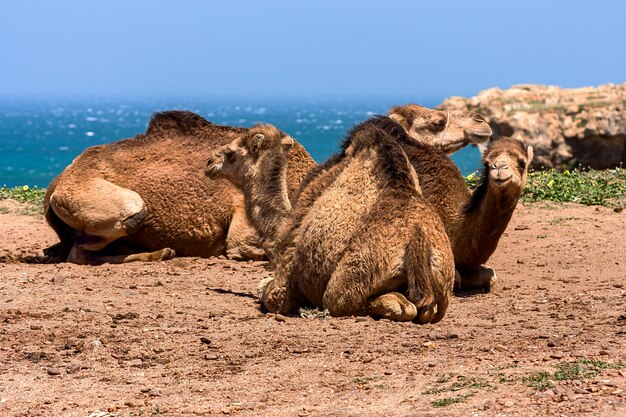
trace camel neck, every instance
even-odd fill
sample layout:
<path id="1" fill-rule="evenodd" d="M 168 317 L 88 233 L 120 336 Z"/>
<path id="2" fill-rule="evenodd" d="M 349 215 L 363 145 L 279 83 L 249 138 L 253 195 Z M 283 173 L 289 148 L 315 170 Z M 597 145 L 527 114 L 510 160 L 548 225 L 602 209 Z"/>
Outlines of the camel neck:
<path id="1" fill-rule="evenodd" d="M 500 238 L 506 229 L 518 201 L 519 195 L 508 190 L 496 190 L 488 186 L 478 204 L 474 204 L 470 210 L 466 212 L 461 223 L 461 227 L 455 235 L 454 249 L 456 261 L 458 270 L 475 269 L 486 262 L 496 249 Z"/>
<path id="2" fill-rule="evenodd" d="M 284 155 L 270 155 L 265 157 L 267 161 L 263 161 L 259 165 L 270 169 L 265 169 L 248 179 L 244 185 L 244 192 L 246 211 L 249 219 L 261 238 L 263 247 L 271 261 L 275 257 L 275 250 L 282 226 L 288 218 L 292 208 L 288 197 L 287 178 L 287 161 Z"/>

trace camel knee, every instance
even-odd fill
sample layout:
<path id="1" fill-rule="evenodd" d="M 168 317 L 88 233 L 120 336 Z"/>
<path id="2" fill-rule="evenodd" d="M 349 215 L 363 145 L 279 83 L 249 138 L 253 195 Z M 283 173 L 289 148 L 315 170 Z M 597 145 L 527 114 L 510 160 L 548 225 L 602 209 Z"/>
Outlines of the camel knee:
<path id="1" fill-rule="evenodd" d="M 257 287 L 259 292 L 259 298 L 261 303 L 269 312 L 286 314 L 290 313 L 293 306 L 293 302 L 289 289 L 285 286 L 278 285 L 278 284 L 274 278 L 267 278 L 260 281 Z"/>
<path id="2" fill-rule="evenodd" d="M 480 290 L 488 292 L 491 290 L 497 281 L 497 275 L 492 268 L 485 266 L 481 266 L 475 270 L 465 270 L 460 272 L 458 281 L 455 279 L 454 291 L 467 291 Z"/>

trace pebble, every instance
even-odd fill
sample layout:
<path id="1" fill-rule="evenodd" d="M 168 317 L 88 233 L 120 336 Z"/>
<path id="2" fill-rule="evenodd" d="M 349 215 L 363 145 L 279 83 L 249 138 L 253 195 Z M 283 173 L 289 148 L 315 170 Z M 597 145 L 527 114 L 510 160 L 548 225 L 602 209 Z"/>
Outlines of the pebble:
<path id="1" fill-rule="evenodd" d="M 547 342 L 547 346 L 550 347 L 554 347 L 558 345 L 556 341 L 552 340 L 550 340 Z"/>
<path id="2" fill-rule="evenodd" d="M 31 330 L 41 330 L 42 328 L 42 326 L 37 324 L 31 324 L 30 327 Z"/>
<path id="3" fill-rule="evenodd" d="M 530 228 L 530 226 L 526 224 L 519 224 L 521 225 L 517 225 L 515 228 L 516 231 L 527 230 L 531 229 Z"/>
<path id="4" fill-rule="evenodd" d="M 218 358 L 218 356 L 214 354 L 208 354 L 204 356 L 204 359 L 207 360 L 217 360 Z"/>
<path id="5" fill-rule="evenodd" d="M 588 393 L 590 392 L 585 389 L 581 388 L 577 388 L 574 392 L 577 394 L 590 394 Z"/>
<path id="6" fill-rule="evenodd" d="M 555 359 L 562 359 L 563 357 L 563 355 L 559 353 L 555 353 L 550 355 L 550 358 Z"/>
<path id="7" fill-rule="evenodd" d="M 616 213 L 622 213 L 623 211 L 623 207 L 617 207 L 612 210 Z"/>
<path id="8" fill-rule="evenodd" d="M 95 339 L 90 342 L 90 343 L 92 347 L 96 348 L 100 348 L 102 346 L 102 342 L 100 340 L 96 339 Z"/>
<path id="9" fill-rule="evenodd" d="M 274 315 L 274 319 L 279 322 L 285 322 L 286 320 L 286 318 L 282 315 L 277 313 L 277 314 Z"/>
<path id="10" fill-rule="evenodd" d="M 201 336 L 200 341 L 203 344 L 210 345 L 212 343 L 211 340 L 206 337 L 202 337 Z"/>
<path id="11" fill-rule="evenodd" d="M 61 373 L 61 371 L 57 368 L 52 367 L 48 367 L 47 369 L 46 367 L 46 371 L 49 375 L 53 376 L 60 375 Z"/>
<path id="12" fill-rule="evenodd" d="M 355 318 L 355 322 L 363 322 L 367 321 L 367 317 L 361 316 L 359 316 Z"/>
<path id="13" fill-rule="evenodd" d="M 369 363 L 373 361 L 374 359 L 374 357 L 372 356 L 367 356 L 362 359 L 362 363 Z"/>

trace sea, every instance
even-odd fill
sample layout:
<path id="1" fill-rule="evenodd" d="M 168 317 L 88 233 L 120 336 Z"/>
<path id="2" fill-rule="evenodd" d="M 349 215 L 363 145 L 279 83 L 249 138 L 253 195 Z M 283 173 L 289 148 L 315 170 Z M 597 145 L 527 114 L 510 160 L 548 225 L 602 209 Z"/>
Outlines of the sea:
<path id="1" fill-rule="evenodd" d="M 192 111 L 215 123 L 236 126 L 251 126 L 259 122 L 272 123 L 298 140 L 317 162 L 322 162 L 338 150 L 338 145 L 352 126 L 374 115 L 385 114 L 394 105 L 409 102 L 390 99 L 289 99 L 256 100 L 236 99 L 127 99 L 117 98 L 67 99 L 30 99 L 4 99 L 0 100 L 0 187 L 31 186 L 44 187 L 82 152 L 90 146 L 107 143 L 134 136 L 145 131 L 151 116 L 154 112 L 176 109 Z M 480 167 L 480 153 L 475 147 L 469 146 L 451 156 L 465 176 Z M 443 100 L 410 101 L 433 108 Z"/>

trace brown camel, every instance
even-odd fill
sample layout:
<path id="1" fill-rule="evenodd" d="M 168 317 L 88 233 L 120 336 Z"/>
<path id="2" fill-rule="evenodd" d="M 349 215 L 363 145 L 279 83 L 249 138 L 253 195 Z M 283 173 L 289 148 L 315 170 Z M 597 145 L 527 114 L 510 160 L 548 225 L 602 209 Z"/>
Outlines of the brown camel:
<path id="1" fill-rule="evenodd" d="M 304 303 L 327 309 L 334 316 L 369 314 L 395 320 L 414 320 L 420 323 L 438 322 L 446 312 L 454 279 L 453 257 L 449 241 L 440 218 L 420 194 L 418 179 L 399 143 L 409 146 L 414 142 L 397 123 L 388 118 L 374 118 L 355 127 L 344 142 L 342 154 L 335 158 L 336 163 L 325 177 L 333 178 L 301 217 L 294 217 L 286 187 L 286 150 L 293 140 L 271 125 L 256 127 L 222 148 L 209 160 L 206 172 L 209 177 L 226 177 L 243 189 L 248 217 L 262 237 L 269 255 L 276 265 L 275 279 L 261 281 L 261 302 L 271 312 L 289 313 Z"/>
<path id="2" fill-rule="evenodd" d="M 456 289 L 470 290 L 479 289 L 489 290 L 496 280 L 496 273 L 490 268 L 483 266 L 495 250 L 501 236 L 508 224 L 525 185 L 528 166 L 533 156 L 533 149 L 514 139 L 503 137 L 491 142 L 487 147 L 483 156 L 484 169 L 481 178 L 481 185 L 472 193 L 468 190 L 463 177 L 457 167 L 443 151 L 422 142 L 404 149 L 419 178 L 423 196 L 432 205 L 442 218 L 451 241 L 457 270 Z"/>
<path id="3" fill-rule="evenodd" d="M 214 151 L 249 129 L 216 125 L 191 112 L 181 111 L 170 111 L 155 114 L 151 120 L 145 135 L 87 149 L 50 184 L 45 197 L 44 208 L 47 221 L 56 230 L 61 242 L 45 251 L 44 257 L 33 257 L 29 261 L 48 262 L 66 261 L 82 264 L 118 263 L 139 260 L 158 260 L 170 258 L 175 255 L 209 257 L 223 254 L 232 259 L 258 259 L 265 256 L 254 229 L 250 227 L 244 211 L 242 193 L 228 181 L 209 182 L 202 174 L 206 160 Z M 288 192 L 292 193 L 299 185 L 304 175 L 315 163 L 302 146 L 296 143 L 287 155 L 289 162 L 287 177 Z"/>
<path id="4" fill-rule="evenodd" d="M 403 113 L 406 117 L 401 125 L 406 131 L 406 126 L 421 126 L 421 130 L 413 128 L 411 137 L 416 140 L 416 144 L 403 147 L 418 176 L 422 194 L 442 218 L 452 245 L 457 272 L 456 288 L 466 290 L 482 289 L 488 291 L 496 280 L 496 274 L 492 269 L 483 265 L 494 252 L 501 236 L 507 226 L 525 184 L 528 164 L 532 158 L 533 150 L 512 139 L 502 138 L 488 145 L 483 160 L 486 166 L 481 187 L 473 194 L 468 189 L 462 175 L 443 149 L 432 146 L 428 121 L 438 124 L 442 116 L 439 112 L 414 105 L 409 105 L 391 111 Z M 310 171 L 298 192 L 297 203 L 293 216 L 297 221 L 306 215 L 308 209 L 333 181 L 341 155 L 337 155 Z M 510 181 L 500 182 L 488 175 L 492 171 L 512 176 Z M 453 143 L 461 143 L 465 136 L 463 130 L 457 130 L 455 135 L 447 136 Z M 450 120 L 456 124 L 456 113 L 450 112 Z M 414 109 L 420 109 L 420 112 L 410 112 Z M 420 139 L 419 134 L 425 135 Z"/>
<path id="5" fill-rule="evenodd" d="M 409 104 L 402 106 L 395 106 L 389 112 L 389 117 L 395 120 L 407 131 L 408 135 L 419 142 L 432 145 L 440 149 L 449 155 L 469 144 L 482 145 L 488 141 L 492 133 L 490 126 L 480 114 L 472 112 L 457 110 L 441 110 L 428 108 L 414 104 Z"/>

